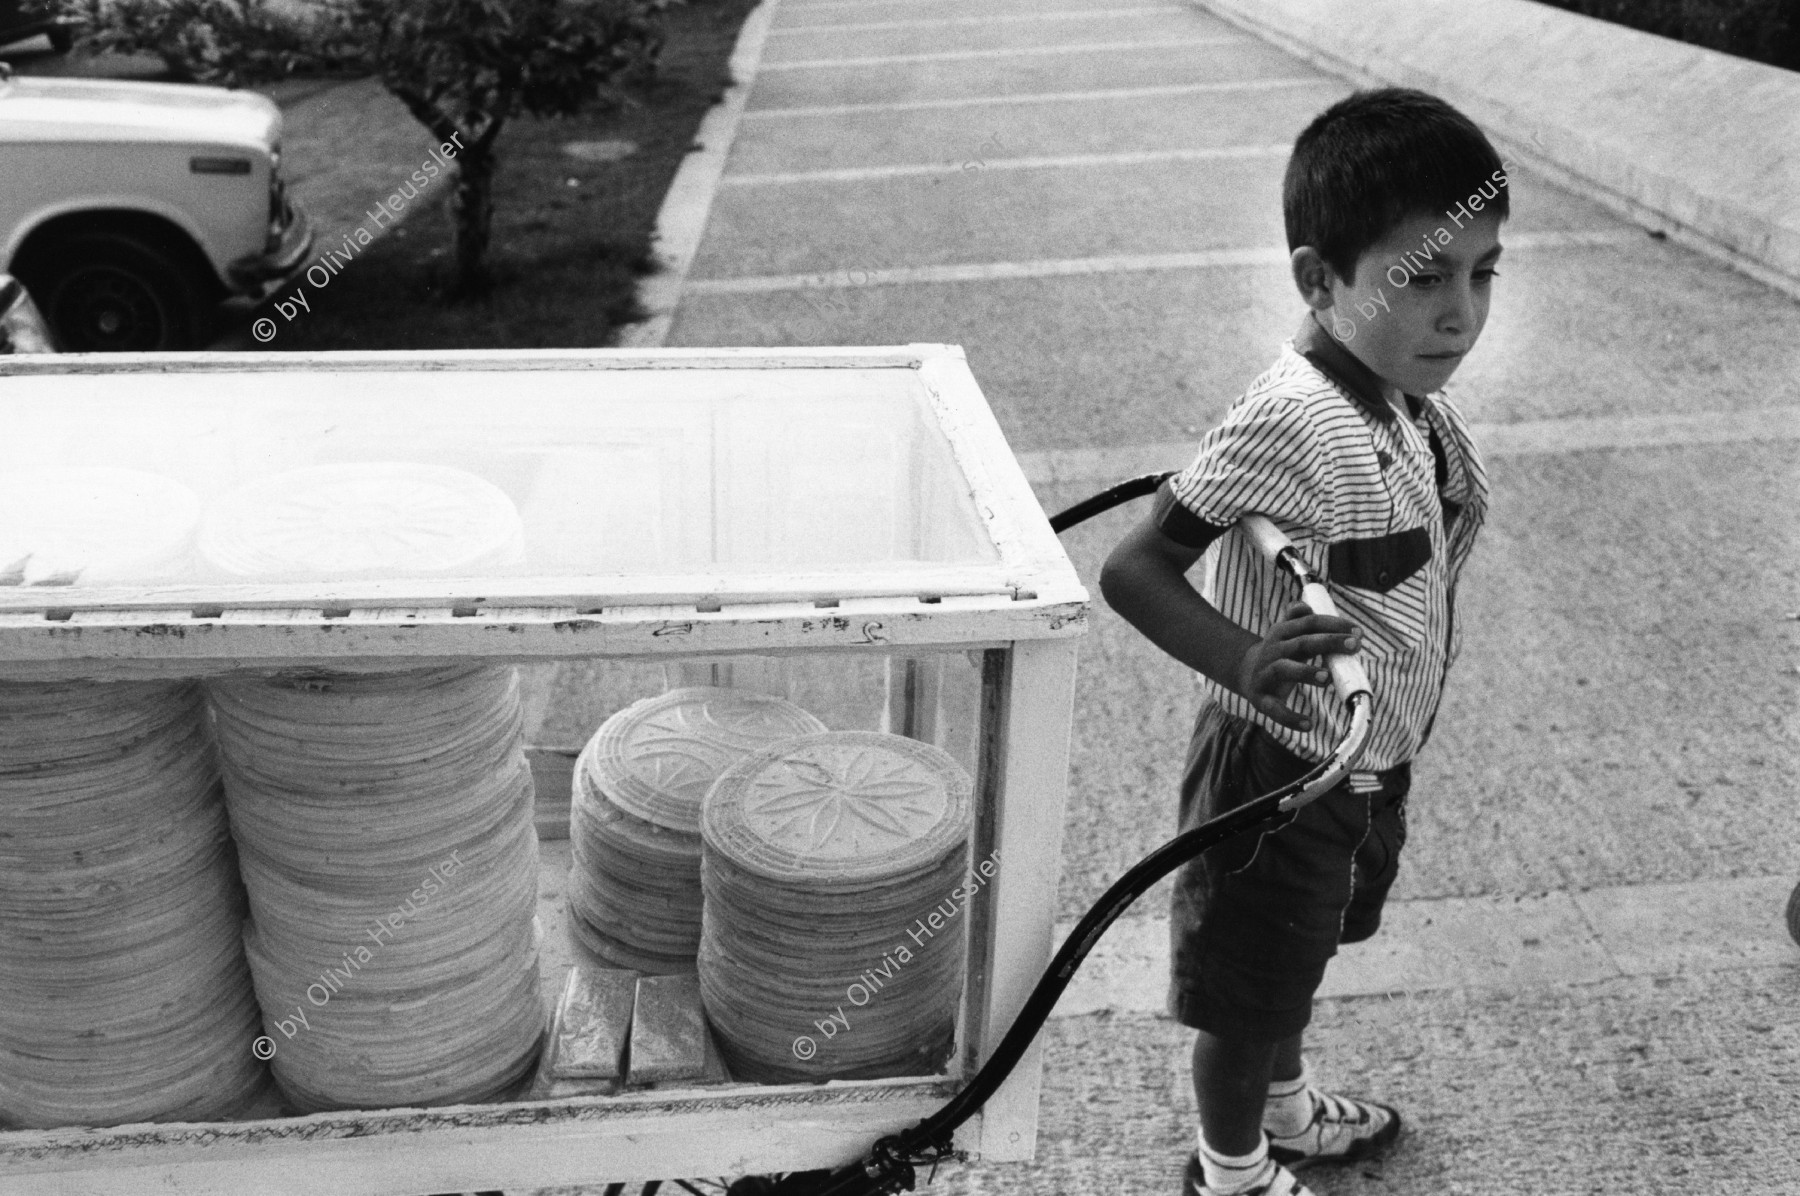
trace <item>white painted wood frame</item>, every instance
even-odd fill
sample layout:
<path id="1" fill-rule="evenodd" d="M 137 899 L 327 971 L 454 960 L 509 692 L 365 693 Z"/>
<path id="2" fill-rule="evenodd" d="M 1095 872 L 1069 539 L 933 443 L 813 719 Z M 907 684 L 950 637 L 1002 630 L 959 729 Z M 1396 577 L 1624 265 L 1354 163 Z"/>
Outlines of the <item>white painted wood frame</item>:
<path id="1" fill-rule="evenodd" d="M 841 371 L 846 389 L 871 372 L 905 371 L 948 442 L 957 473 L 999 558 L 995 564 L 790 572 L 778 577 L 713 574 L 513 579 L 503 597 L 489 584 L 383 581 L 338 585 L 68 589 L 0 586 L 0 680 L 190 676 L 301 665 L 378 670 L 456 660 L 533 663 L 601 657 L 678 662 L 747 654 L 982 651 L 986 662 L 972 859 L 999 851 L 1000 873 L 969 905 L 969 969 L 958 1052 L 951 1077 L 638 1093 L 540 1102 L 331 1113 L 251 1121 L 0 1133 L 0 1196 L 131 1196 L 148 1191 L 201 1196 L 334 1193 L 363 1196 L 764 1173 L 839 1165 L 937 1109 L 998 1039 L 1049 959 L 1060 856 L 1077 639 L 1085 629 L 1088 599 L 956 346 L 914 345 L 871 349 L 576 351 L 0 358 L 0 440 L 8 434 L 7 378 L 59 377 L 72 387 L 129 389 L 145 375 L 331 373 L 350 388 L 365 371 L 702 371 Z M 958 1146 L 991 1161 L 1031 1158 L 1041 1063 L 1034 1049 L 992 1102 L 958 1134 Z M 935 717 L 938 679 L 930 665 L 892 679 L 914 698 L 914 724 Z"/>

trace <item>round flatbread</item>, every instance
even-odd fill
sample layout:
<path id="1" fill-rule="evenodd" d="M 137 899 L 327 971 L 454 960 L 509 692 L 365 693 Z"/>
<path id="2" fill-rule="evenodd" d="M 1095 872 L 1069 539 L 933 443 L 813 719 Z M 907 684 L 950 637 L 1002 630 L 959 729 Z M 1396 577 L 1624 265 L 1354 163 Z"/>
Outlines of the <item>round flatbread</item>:
<path id="1" fill-rule="evenodd" d="M 200 536 L 200 553 L 210 567 L 234 579 L 283 580 L 328 580 L 479 575 L 515 566 L 523 559 L 523 530 L 515 505 L 501 489 L 477 475 L 448 467 L 405 463 L 358 463 L 307 467 L 256 480 L 225 495 L 208 509 Z"/>
<path id="2" fill-rule="evenodd" d="M 192 547 L 201 507 L 199 496 L 188 486 L 159 474 L 122 468 L 82 467 L 9 473 L 0 478 L 0 584 L 51 585 L 96 585 L 178 580 L 192 571 Z"/>

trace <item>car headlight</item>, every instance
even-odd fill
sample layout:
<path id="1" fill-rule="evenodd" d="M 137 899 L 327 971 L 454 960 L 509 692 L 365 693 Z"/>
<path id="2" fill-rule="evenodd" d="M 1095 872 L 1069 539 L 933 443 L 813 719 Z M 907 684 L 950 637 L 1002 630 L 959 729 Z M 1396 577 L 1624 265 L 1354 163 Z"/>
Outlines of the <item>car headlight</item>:
<path id="1" fill-rule="evenodd" d="M 270 159 L 269 192 L 269 225 L 268 246 L 270 251 L 274 250 L 291 219 L 285 191 L 285 185 L 281 175 L 281 154 L 278 146 L 271 150 Z"/>

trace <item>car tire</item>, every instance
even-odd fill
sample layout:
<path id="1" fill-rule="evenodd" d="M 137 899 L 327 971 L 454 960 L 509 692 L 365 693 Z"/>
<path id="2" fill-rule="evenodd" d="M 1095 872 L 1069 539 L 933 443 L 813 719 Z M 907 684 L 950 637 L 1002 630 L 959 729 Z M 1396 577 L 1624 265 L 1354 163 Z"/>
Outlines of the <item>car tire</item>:
<path id="1" fill-rule="evenodd" d="M 160 351 L 194 349 L 208 330 L 211 305 L 205 299 L 207 288 L 185 261 L 141 237 L 118 233 L 87 233 L 66 238 L 36 253 L 15 269 L 65 352 Z"/>
<path id="2" fill-rule="evenodd" d="M 57 24 L 47 31 L 47 36 L 53 51 L 58 54 L 67 54 L 72 48 L 75 38 L 74 30 L 69 25 Z"/>

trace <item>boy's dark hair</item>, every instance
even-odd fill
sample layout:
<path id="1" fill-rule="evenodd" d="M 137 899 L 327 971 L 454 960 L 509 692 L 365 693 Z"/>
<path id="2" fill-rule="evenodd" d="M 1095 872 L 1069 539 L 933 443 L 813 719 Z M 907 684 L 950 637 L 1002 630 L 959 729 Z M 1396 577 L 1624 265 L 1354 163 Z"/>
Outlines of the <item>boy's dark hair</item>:
<path id="1" fill-rule="evenodd" d="M 1417 212 L 1448 215 L 1474 195 L 1504 220 L 1509 213 L 1502 162 L 1481 130 L 1467 117 L 1437 97 L 1411 88 L 1383 88 L 1356 92 L 1322 112 L 1298 137 L 1283 180 L 1283 209 L 1289 252 L 1303 245 L 1313 246 L 1340 277 L 1351 283 L 1357 258 L 1398 224 Z"/>

